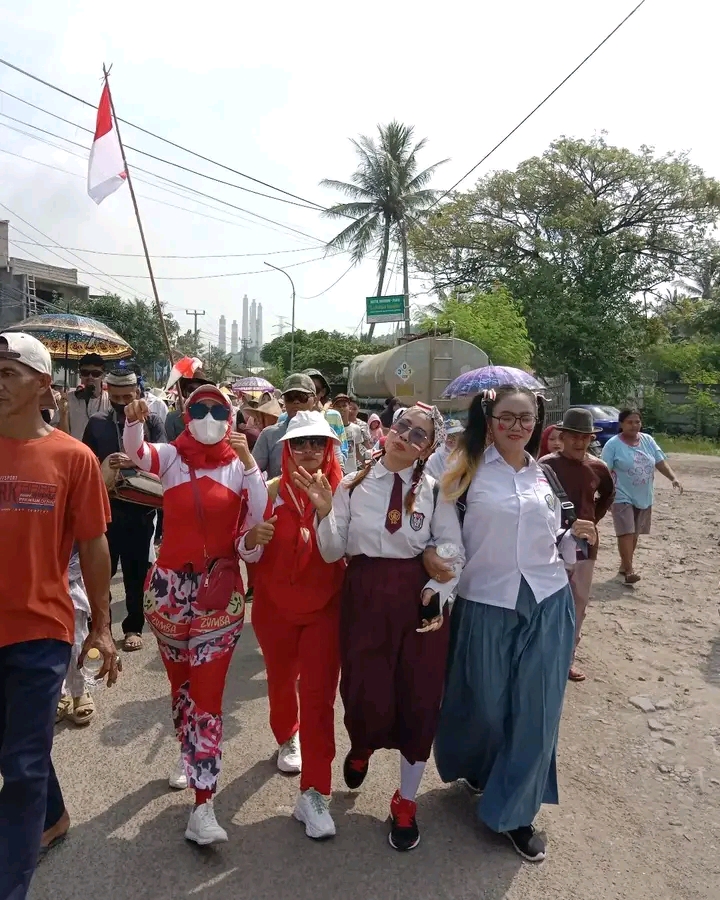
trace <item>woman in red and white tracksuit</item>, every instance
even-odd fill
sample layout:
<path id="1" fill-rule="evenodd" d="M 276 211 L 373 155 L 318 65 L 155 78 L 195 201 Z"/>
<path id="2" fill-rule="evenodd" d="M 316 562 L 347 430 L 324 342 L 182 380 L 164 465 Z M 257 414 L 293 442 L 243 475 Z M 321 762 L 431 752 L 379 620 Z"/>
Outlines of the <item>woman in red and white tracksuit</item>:
<path id="1" fill-rule="evenodd" d="M 242 435 L 231 432 L 232 405 L 216 387 L 206 384 L 187 397 L 184 414 L 185 431 L 171 444 L 147 444 L 144 439 L 142 423 L 148 411 L 144 401 L 135 401 L 126 407 L 126 425 L 123 438 L 125 452 L 137 467 L 160 477 L 164 488 L 164 534 L 157 561 L 148 574 L 144 604 L 146 619 L 154 631 L 171 686 L 173 718 L 181 750 L 180 765 L 170 778 L 171 787 L 195 789 L 195 803 L 184 837 L 201 845 L 227 840 L 227 835 L 214 818 L 213 801 L 221 766 L 222 746 L 222 698 L 229 665 L 244 622 L 244 588 L 238 564 L 234 588 L 229 588 L 226 608 L 209 610 L 198 605 L 198 588 L 208 560 L 237 559 L 237 543 L 245 531 L 262 521 L 267 503 L 267 489 Z"/>
<path id="2" fill-rule="evenodd" d="M 309 474 L 322 473 L 330 489 L 335 490 L 343 477 L 336 455 L 337 435 L 320 412 L 297 412 L 283 437 L 282 475 L 267 484 L 273 508 L 268 521 L 246 532 L 239 546 L 241 556 L 249 561 L 260 558 L 253 568 L 254 586 L 252 624 L 264 657 L 267 674 L 271 729 L 279 746 L 277 766 L 284 773 L 300 774 L 300 792 L 293 815 L 304 824 L 307 836 L 318 839 L 334 836 L 336 829 L 328 808 L 331 791 L 331 770 L 335 753 L 334 706 L 340 671 L 339 625 L 340 595 L 346 567 L 344 559 L 327 564 L 319 553 L 314 525 L 315 509 L 305 493 L 292 486 L 291 475 L 301 467 Z"/>

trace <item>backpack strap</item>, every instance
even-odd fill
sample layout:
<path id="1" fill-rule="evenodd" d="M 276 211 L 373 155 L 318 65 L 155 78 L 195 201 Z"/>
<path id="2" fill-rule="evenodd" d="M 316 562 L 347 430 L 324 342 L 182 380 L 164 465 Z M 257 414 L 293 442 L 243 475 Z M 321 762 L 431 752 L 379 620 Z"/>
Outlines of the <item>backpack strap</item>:
<path id="1" fill-rule="evenodd" d="M 552 466 L 546 463 L 538 463 L 559 502 L 561 507 L 561 526 L 565 532 L 569 530 L 577 519 L 577 514 L 574 505 L 567 494 Z"/>

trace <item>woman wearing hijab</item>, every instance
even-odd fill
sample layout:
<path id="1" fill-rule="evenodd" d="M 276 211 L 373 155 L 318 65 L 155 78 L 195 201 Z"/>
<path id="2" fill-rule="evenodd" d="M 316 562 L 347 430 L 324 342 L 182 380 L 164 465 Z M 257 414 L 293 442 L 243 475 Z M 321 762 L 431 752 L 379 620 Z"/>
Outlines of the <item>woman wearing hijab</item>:
<path id="1" fill-rule="evenodd" d="M 180 764 L 169 780 L 173 788 L 193 787 L 196 801 L 184 837 L 201 845 L 227 841 L 227 833 L 217 822 L 212 804 L 222 763 L 222 698 L 229 664 L 242 629 L 244 617 L 244 590 L 238 564 L 236 544 L 243 532 L 263 520 L 268 492 L 243 435 L 231 433 L 232 405 L 218 388 L 206 384 L 188 396 L 183 414 L 185 429 L 172 444 L 146 444 L 142 424 L 148 410 L 143 400 L 131 402 L 125 409 L 124 449 L 134 465 L 161 478 L 164 489 L 164 536 L 157 559 L 148 576 L 144 603 L 146 619 L 154 631 L 171 686 L 173 718 L 181 750 Z M 208 571 L 208 563 L 234 562 L 236 575 L 226 595 L 209 606 L 198 593 L 202 576 Z"/>
<path id="2" fill-rule="evenodd" d="M 366 443 L 367 449 L 372 449 L 384 435 L 380 416 L 375 413 L 369 415 L 367 424 L 368 430 L 368 439 Z"/>
<path id="3" fill-rule="evenodd" d="M 443 479 L 443 490 L 464 511 L 463 532 L 467 561 L 458 584 L 452 618 L 450 654 L 440 720 L 435 745 L 436 762 L 443 781 L 465 780 L 480 796 L 477 815 L 490 829 L 506 835 L 522 858 L 535 862 L 545 858 L 546 847 L 532 825 L 542 803 L 558 803 L 555 757 L 563 701 L 575 643 L 575 607 L 563 561 L 575 563 L 577 538 L 595 542 L 594 522 L 577 520 L 569 533 L 560 505 L 543 470 L 531 456 L 538 448 L 543 422 L 543 401 L 525 388 L 507 385 L 473 400 L 456 461 Z"/>
<path id="4" fill-rule="evenodd" d="M 444 544 L 454 558 L 458 573 L 463 561 L 460 529 L 455 507 L 437 496 L 434 480 L 424 474 L 425 461 L 444 437 L 442 418 L 436 408 L 418 404 L 394 422 L 381 456 L 361 472 L 345 478 L 333 496 L 332 487 L 319 471 L 312 475 L 300 468 L 293 476 L 293 483 L 307 492 L 318 514 L 317 536 L 320 553 L 329 564 L 350 556 L 341 603 L 340 637 L 342 674 L 341 690 L 351 747 L 344 764 L 344 777 L 348 788 L 357 789 L 364 783 L 373 751 L 383 748 L 400 750 L 400 786 L 392 798 L 389 843 L 399 851 L 412 850 L 419 842 L 415 799 L 432 744 L 439 713 L 449 634 L 441 610 L 457 583 L 456 573 L 443 584 L 428 579 L 422 560 L 427 546 Z"/>
<path id="5" fill-rule="evenodd" d="M 249 558 L 260 558 L 253 568 L 254 593 L 252 623 L 266 664 L 271 728 L 279 747 L 277 769 L 288 774 L 301 773 L 300 792 L 293 815 L 305 825 L 306 835 L 317 840 L 336 834 L 329 808 L 332 763 L 335 754 L 334 707 L 340 668 L 339 631 L 340 593 L 346 566 L 344 559 L 327 564 L 319 552 L 314 526 L 315 509 L 305 493 L 292 484 L 291 474 L 301 468 L 310 475 L 321 474 L 334 492 L 343 476 L 333 448 L 338 438 L 320 412 L 300 412 L 292 419 L 283 437 L 282 474 L 267 485 L 273 507 L 272 518 L 248 531 L 240 543 L 240 554 Z"/>

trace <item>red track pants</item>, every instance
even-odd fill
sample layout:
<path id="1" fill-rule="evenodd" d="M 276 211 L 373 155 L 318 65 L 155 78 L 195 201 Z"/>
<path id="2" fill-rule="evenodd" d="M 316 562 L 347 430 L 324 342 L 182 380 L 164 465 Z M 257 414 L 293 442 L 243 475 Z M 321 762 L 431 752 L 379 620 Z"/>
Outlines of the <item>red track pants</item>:
<path id="1" fill-rule="evenodd" d="M 271 729 L 278 744 L 283 744 L 299 730 L 302 755 L 301 791 L 312 788 L 325 795 L 331 794 L 331 769 L 335 754 L 334 707 L 340 668 L 339 637 L 339 605 L 335 597 L 328 606 L 315 613 L 309 623 L 297 624 L 288 619 L 281 610 L 267 600 L 255 601 L 252 608 L 252 625 L 263 653 L 267 674 Z"/>

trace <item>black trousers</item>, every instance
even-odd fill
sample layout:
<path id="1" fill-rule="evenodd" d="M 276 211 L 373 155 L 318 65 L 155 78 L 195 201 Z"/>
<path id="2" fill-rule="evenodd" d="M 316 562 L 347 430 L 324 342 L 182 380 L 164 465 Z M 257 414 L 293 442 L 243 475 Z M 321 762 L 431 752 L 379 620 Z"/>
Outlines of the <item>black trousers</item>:
<path id="1" fill-rule="evenodd" d="M 112 513 L 112 521 L 108 527 L 107 536 L 110 551 L 112 576 L 117 575 L 118 563 L 121 565 L 126 599 L 127 615 L 122 624 L 124 634 L 133 633 L 141 634 L 145 623 L 143 609 L 144 584 L 149 568 L 150 545 L 154 531 L 154 511 L 135 504 L 119 501 L 111 501 Z"/>

